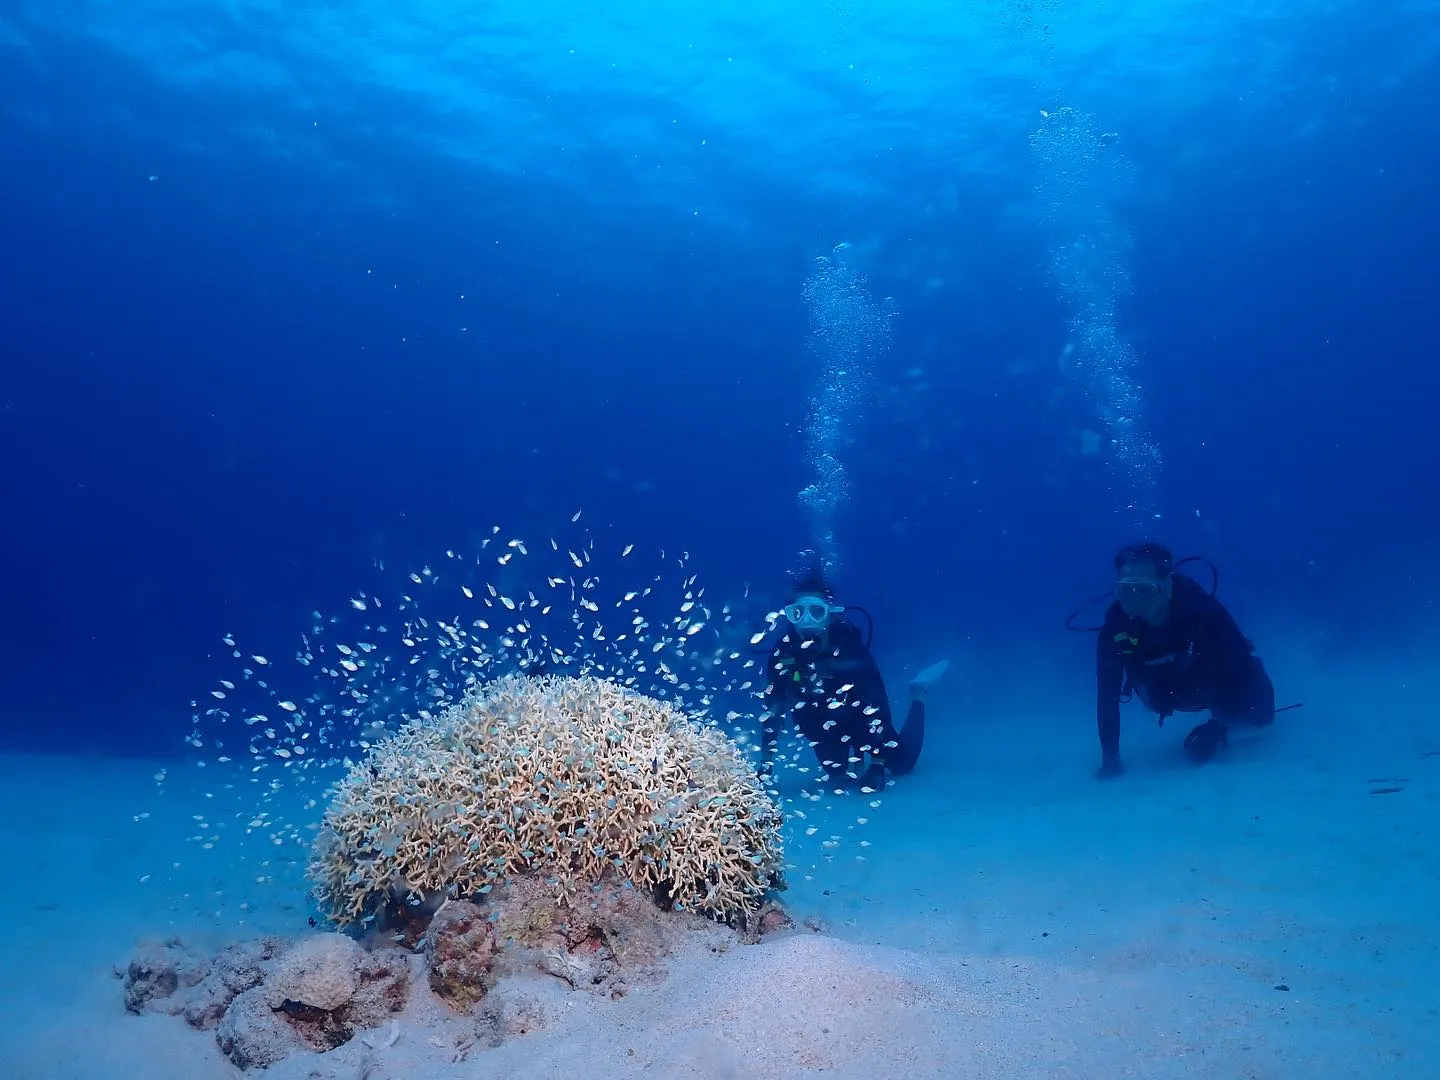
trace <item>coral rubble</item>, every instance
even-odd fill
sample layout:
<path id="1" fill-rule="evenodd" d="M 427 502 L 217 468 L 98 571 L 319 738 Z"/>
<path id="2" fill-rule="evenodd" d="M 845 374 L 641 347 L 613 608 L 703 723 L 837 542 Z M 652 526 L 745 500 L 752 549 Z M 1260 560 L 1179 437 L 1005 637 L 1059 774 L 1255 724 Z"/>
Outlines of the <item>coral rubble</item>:
<path id="1" fill-rule="evenodd" d="M 546 882 L 520 875 L 477 903 L 452 899 L 441 904 L 416 947 L 403 947 L 371 934 L 369 948 L 341 933 L 310 934 L 289 945 L 273 937 L 229 947 L 207 960 L 177 940 L 142 945 L 119 975 L 124 980 L 125 1005 L 131 1013 L 158 1012 L 181 1016 L 195 1028 L 212 1031 L 220 1051 L 241 1069 L 266 1068 L 298 1053 L 327 1053 L 358 1038 L 370 1051 L 386 1048 L 399 1038 L 407 1007 L 426 1003 L 470 1022 L 469 1046 L 494 1045 L 546 1025 L 549 1014 L 542 1000 L 526 990 L 526 978 L 551 976 L 563 992 L 583 991 L 601 998 L 619 998 L 635 986 L 663 978 L 663 962 L 689 935 L 709 935 L 701 944 L 718 952 L 791 924 L 772 901 L 744 932 L 684 912 L 666 911 L 628 884 L 611 879 L 563 902 L 553 896 Z"/>

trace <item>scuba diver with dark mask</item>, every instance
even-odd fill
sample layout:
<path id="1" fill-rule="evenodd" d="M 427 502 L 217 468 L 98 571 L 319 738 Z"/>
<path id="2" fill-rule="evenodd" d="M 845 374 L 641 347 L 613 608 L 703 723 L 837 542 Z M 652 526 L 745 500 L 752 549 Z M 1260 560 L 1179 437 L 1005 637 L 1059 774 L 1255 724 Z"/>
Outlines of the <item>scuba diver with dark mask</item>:
<path id="1" fill-rule="evenodd" d="M 1272 724 L 1276 713 L 1274 687 L 1253 647 L 1224 606 L 1194 579 L 1178 571 L 1171 552 L 1156 542 L 1128 545 L 1115 556 L 1114 599 L 1107 610 L 1097 645 L 1097 722 L 1103 760 L 1098 773 L 1101 778 L 1119 777 L 1125 770 L 1119 754 L 1120 706 L 1132 693 L 1163 722 L 1175 712 L 1210 711 L 1209 719 L 1193 728 L 1183 741 L 1186 754 L 1196 762 L 1208 761 L 1226 741 L 1229 724 L 1243 723 L 1258 727 Z"/>
<path id="2" fill-rule="evenodd" d="M 858 784 L 863 790 L 884 788 L 887 775 L 903 775 L 915 768 L 924 740 L 925 691 L 949 665 L 942 663 L 927 669 L 911 683 L 911 701 L 903 729 L 895 730 L 884 681 L 870 650 L 873 620 L 866 635 L 845 614 L 865 609 L 837 605 L 817 560 L 795 575 L 792 600 L 783 609 L 786 631 L 770 653 L 762 743 L 764 774 L 772 772 L 779 731 L 787 717 L 793 717 L 797 729 L 814 750 L 826 779 Z"/>

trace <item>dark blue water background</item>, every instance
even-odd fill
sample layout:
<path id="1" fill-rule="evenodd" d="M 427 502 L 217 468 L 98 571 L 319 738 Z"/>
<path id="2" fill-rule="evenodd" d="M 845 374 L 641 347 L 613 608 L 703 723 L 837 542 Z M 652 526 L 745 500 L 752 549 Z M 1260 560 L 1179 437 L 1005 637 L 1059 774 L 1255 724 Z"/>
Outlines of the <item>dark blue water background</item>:
<path id="1" fill-rule="evenodd" d="M 341 609 L 379 557 L 398 575 L 485 536 L 493 523 L 534 541 L 575 512 L 606 541 L 687 550 L 715 599 L 753 588 L 776 602 L 809 526 L 796 494 L 811 478 L 803 426 L 820 371 L 802 289 L 816 259 L 844 241 L 871 294 L 898 311 L 844 453 L 851 493 L 836 520 L 842 592 L 874 612 L 886 663 L 924 662 L 961 646 L 992 673 L 990 708 L 1022 677 L 1091 724 L 1088 644 L 1059 628 L 1070 607 L 1107 584 L 1109 554 L 1140 531 L 1121 507 L 1134 478 L 1084 445 L 1103 425 L 1094 399 L 1060 361 L 1075 310 L 1055 284 L 1030 141 L 1046 111 L 1070 105 L 1116 136 L 1126 175 L 1098 200 L 1133 286 L 1116 308 L 1162 465 L 1150 533 L 1221 564 L 1224 595 L 1247 624 L 1360 674 L 1371 657 L 1433 635 L 1440 584 L 1436 563 L 1440 308 L 1436 35 L 1420 4 L 1304 3 L 1289 17 L 1152 5 L 873 6 L 840 3 L 799 11 L 663 14 L 575 17 L 557 6 L 495 14 L 357 7 L 202 14 L 99 5 L 4 5 L 0 28 L 0 712 L 5 747 L 169 755 L 188 728 L 189 702 L 214 683 L 220 634 L 283 656 L 315 610 Z"/>

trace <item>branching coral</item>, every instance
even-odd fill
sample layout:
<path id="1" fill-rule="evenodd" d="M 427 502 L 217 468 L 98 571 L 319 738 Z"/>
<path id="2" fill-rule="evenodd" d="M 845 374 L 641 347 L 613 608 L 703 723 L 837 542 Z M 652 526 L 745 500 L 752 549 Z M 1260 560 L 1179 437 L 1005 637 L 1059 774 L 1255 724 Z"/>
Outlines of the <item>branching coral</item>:
<path id="1" fill-rule="evenodd" d="M 558 901 L 569 903 L 578 890 L 613 875 L 642 889 L 661 891 L 679 908 L 699 911 L 725 921 L 742 920 L 758 912 L 781 867 L 780 812 L 739 750 L 723 733 L 685 714 L 675 706 L 597 678 L 509 676 L 490 684 L 435 716 L 411 721 L 375 747 L 341 781 L 325 816 L 309 867 L 317 900 L 333 921 L 345 927 L 367 920 L 392 892 L 480 897 L 498 883 L 519 874 L 538 874 L 553 885 Z"/>

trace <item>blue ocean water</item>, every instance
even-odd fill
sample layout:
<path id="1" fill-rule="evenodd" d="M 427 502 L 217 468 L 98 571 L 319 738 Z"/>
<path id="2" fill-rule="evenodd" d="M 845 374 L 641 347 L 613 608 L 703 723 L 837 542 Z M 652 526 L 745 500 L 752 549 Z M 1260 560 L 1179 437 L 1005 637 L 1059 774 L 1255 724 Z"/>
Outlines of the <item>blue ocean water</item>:
<path id="1" fill-rule="evenodd" d="M 1066 612 L 1107 584 L 1111 552 L 1141 535 L 1214 558 L 1237 614 L 1303 640 L 1275 643 L 1354 665 L 1432 634 L 1440 581 L 1433 558 L 1439 213 L 1433 195 L 1439 21 L 1434 3 L 931 3 L 579 4 L 548 0 L 484 5 L 8 3 L 0 14 L 0 249 L 5 255 L 0 420 L 5 486 L 0 685 L 5 748 L 175 755 L 231 634 L 283 654 L 318 611 L 339 610 L 381 562 L 398 573 L 475 545 L 494 524 L 533 537 L 584 516 L 618 542 L 687 552 L 713 596 L 781 601 L 797 550 L 829 543 L 841 593 L 874 613 L 881 657 L 921 663 L 961 646 L 1000 700 L 1021 681 L 1045 684 L 1083 727 L 1093 724 L 1089 645 L 1060 630 Z"/>
<path id="2" fill-rule="evenodd" d="M 40 1078 L 224 1072 L 210 1037 L 121 1017 L 108 965 L 147 933 L 308 933 L 305 852 L 331 770 L 313 767 L 456 675 L 447 627 L 490 612 L 489 643 L 575 624 L 578 648 L 605 663 L 634 645 L 646 679 L 754 735 L 757 703 L 734 689 L 749 637 L 785 599 L 802 549 L 828 560 L 839 599 L 866 609 L 898 713 L 908 675 L 948 658 L 919 769 L 880 797 L 826 799 L 786 827 L 792 911 L 826 924 L 816 985 L 898 971 L 933 993 L 941 1071 L 1004 1075 L 1431 1077 L 1434 1073 L 1436 641 L 1440 239 L 1438 0 L 805 0 L 283 4 L 4 0 L 0 24 L 0 783 L 25 978 L 5 979 L 0 1074 Z M 1094 638 L 1065 632 L 1066 615 L 1108 588 L 1114 551 L 1144 537 L 1213 562 L 1222 599 L 1257 645 L 1290 712 L 1205 770 L 1183 763 L 1179 731 L 1126 708 L 1126 779 L 1096 784 Z M 928 1038 L 804 990 L 817 1027 L 841 1017 L 877 1059 Z M 652 624 L 639 628 L 576 602 L 630 591 Z M 695 669 L 635 645 L 646 634 L 693 645 Z M 505 605 L 532 592 L 557 599 L 553 613 Z M 811 796 L 782 778 L 787 812 Z M 836 1069 L 875 1075 L 863 1051 Z M 553 589 L 551 574 L 604 585 Z M 408 1026 L 399 1052 L 430 1046 Z"/>

